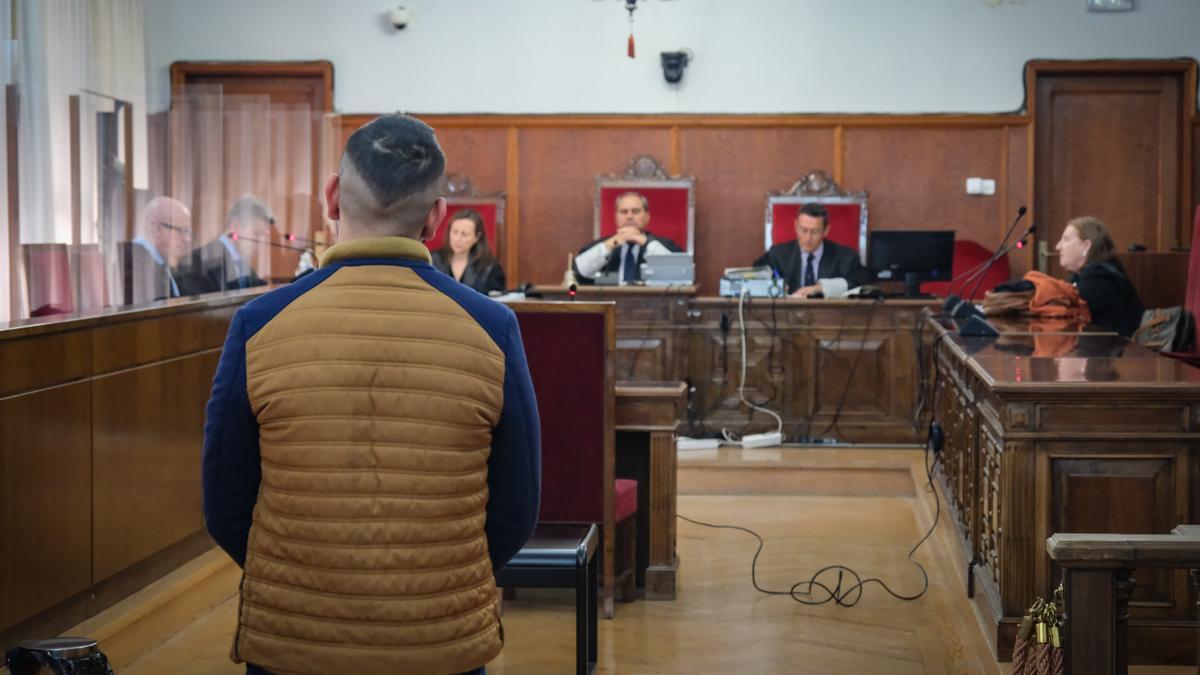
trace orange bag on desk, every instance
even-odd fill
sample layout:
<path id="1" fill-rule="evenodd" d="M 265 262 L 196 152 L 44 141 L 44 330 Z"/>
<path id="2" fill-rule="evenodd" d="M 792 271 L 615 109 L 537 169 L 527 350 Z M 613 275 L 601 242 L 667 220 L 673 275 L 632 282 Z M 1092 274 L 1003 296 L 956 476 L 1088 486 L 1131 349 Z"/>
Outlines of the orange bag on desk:
<path id="1" fill-rule="evenodd" d="M 1024 279 L 1034 284 L 1035 288 L 1033 296 L 1029 302 L 1029 313 L 1042 318 L 1073 319 L 1085 324 L 1091 321 L 1090 312 L 1086 302 L 1080 296 L 1075 286 L 1067 282 L 1037 271 L 1031 271 L 1024 274 Z"/>

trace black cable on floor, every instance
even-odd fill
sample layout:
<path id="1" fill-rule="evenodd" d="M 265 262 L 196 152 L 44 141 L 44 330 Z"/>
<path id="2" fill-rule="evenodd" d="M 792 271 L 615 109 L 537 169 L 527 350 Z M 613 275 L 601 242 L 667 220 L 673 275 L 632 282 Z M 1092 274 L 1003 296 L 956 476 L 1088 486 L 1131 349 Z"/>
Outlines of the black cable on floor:
<path id="1" fill-rule="evenodd" d="M 757 580 L 757 561 L 765 545 L 763 538 L 751 529 L 739 526 L 707 523 L 676 514 L 679 519 L 698 525 L 715 529 L 729 529 L 748 533 L 759 542 L 751 564 L 751 579 L 753 587 L 761 593 L 768 595 L 787 595 L 800 604 L 815 606 L 833 602 L 839 606 L 849 608 L 857 604 L 862 597 L 865 586 L 872 583 L 878 584 L 890 595 L 900 600 L 911 601 L 917 600 L 927 592 L 929 585 L 929 577 L 923 565 L 912 557 L 916 551 L 932 535 L 940 519 L 940 499 L 933 485 L 933 470 L 937 462 L 937 456 L 930 462 L 930 447 L 926 444 L 924 463 L 926 469 L 927 481 L 926 490 L 933 492 L 935 503 L 935 516 L 929 530 L 914 546 L 906 556 L 919 570 L 922 576 L 922 589 L 914 595 L 905 595 L 895 592 L 881 579 L 873 577 L 864 578 L 857 572 L 848 566 L 836 564 L 821 568 L 808 579 L 797 582 L 787 591 L 767 589 L 760 586 Z M 837 578 L 827 583 L 822 581 L 821 576 L 835 574 Z"/>

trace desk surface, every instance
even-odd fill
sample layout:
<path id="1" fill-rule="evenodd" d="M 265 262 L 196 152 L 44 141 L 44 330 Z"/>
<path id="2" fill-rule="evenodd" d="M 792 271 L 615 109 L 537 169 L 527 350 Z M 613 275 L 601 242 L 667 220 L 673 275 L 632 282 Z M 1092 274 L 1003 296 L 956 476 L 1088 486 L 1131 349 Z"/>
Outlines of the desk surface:
<path id="1" fill-rule="evenodd" d="M 998 326 L 1001 335 L 993 337 L 963 337 L 957 333 L 957 322 L 944 316 L 931 314 L 930 319 L 940 333 L 939 337 L 965 358 L 968 365 L 996 392 L 1049 391 L 1056 389 L 1079 391 L 1078 384 L 1087 384 L 1087 391 L 1110 393 L 1121 391 L 1150 393 L 1156 390 L 1169 391 L 1176 395 L 1181 390 L 1200 394 L 1200 369 L 1145 348 L 1114 333 L 1082 331 L 1043 332 L 1037 319 L 1009 320 Z"/>

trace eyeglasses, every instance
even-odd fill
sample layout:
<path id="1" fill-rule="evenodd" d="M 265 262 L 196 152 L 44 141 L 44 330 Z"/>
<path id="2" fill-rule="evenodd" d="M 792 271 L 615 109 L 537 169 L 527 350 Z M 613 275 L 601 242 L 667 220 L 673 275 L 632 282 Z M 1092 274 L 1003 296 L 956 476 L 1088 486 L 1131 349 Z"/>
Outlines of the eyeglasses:
<path id="1" fill-rule="evenodd" d="M 189 226 L 180 226 L 165 222 L 155 222 L 152 224 L 190 237 L 192 233 L 192 228 Z"/>

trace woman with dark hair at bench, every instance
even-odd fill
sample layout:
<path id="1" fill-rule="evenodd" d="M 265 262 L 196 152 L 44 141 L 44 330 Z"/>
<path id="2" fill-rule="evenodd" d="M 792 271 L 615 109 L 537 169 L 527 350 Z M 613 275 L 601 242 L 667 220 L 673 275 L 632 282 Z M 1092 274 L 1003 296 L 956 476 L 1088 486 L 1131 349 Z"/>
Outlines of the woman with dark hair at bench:
<path id="1" fill-rule="evenodd" d="M 454 213 L 448 222 L 446 235 L 442 246 L 431 255 L 435 268 L 462 283 L 486 295 L 492 291 L 503 292 L 506 283 L 504 270 L 489 248 L 482 214 L 472 209 L 463 209 Z"/>

